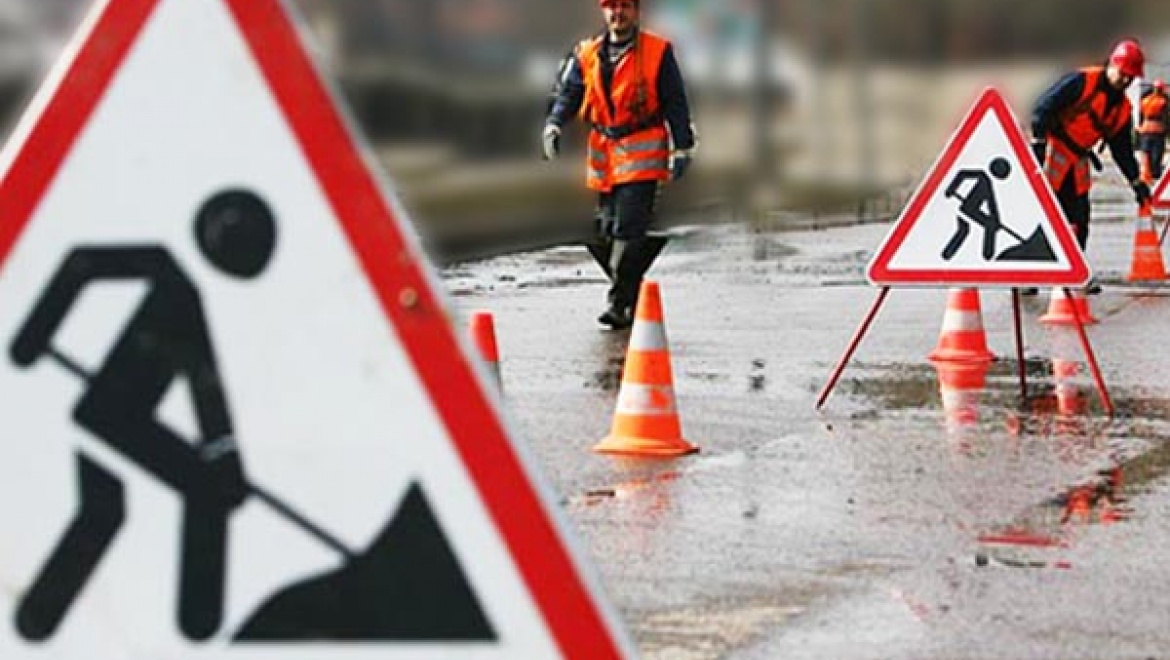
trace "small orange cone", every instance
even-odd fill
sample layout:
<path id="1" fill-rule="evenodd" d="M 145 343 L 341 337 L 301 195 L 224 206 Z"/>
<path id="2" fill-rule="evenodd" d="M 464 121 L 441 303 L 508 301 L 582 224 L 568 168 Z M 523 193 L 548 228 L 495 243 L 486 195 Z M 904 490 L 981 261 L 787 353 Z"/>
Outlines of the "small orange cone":
<path id="1" fill-rule="evenodd" d="M 1064 287 L 1054 287 L 1051 294 L 1049 307 L 1046 313 L 1040 317 L 1039 321 L 1046 324 L 1057 325 L 1076 325 L 1078 316 L 1082 325 L 1089 325 L 1099 322 L 1092 314 L 1083 291 L 1078 288 L 1070 289 L 1073 298 L 1066 297 Z"/>
<path id="2" fill-rule="evenodd" d="M 935 350 L 929 354 L 929 359 L 936 361 L 977 362 L 991 362 L 995 357 L 988 348 L 982 321 L 980 301 L 978 290 L 971 288 L 951 288 L 949 293 L 938 344 Z"/>
<path id="3" fill-rule="evenodd" d="M 699 449 L 682 438 L 674 393 L 670 354 L 666 334 L 659 287 L 656 281 L 643 280 L 640 292 L 610 434 L 593 447 L 593 452 L 652 457 L 673 457 L 695 452 Z"/>
<path id="4" fill-rule="evenodd" d="M 485 364 L 488 368 L 497 391 L 502 393 L 502 381 L 499 363 L 499 354 L 494 326 L 494 319 L 491 313 L 486 311 L 476 311 L 472 313 L 469 325 L 469 332 L 471 340 Z"/>
<path id="5" fill-rule="evenodd" d="M 1160 244 L 1157 232 L 1154 227 L 1151 208 L 1149 204 L 1144 204 L 1139 211 L 1135 233 L 1133 255 L 1130 270 L 1126 281 L 1155 281 L 1167 279 L 1167 274 L 1162 256 Z"/>

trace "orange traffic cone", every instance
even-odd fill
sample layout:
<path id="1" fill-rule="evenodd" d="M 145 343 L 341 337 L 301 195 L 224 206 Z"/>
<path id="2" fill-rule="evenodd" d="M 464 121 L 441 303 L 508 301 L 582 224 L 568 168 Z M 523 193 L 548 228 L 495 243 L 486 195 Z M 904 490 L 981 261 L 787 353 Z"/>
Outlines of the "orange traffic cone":
<path id="1" fill-rule="evenodd" d="M 494 326 L 494 320 L 492 314 L 486 311 L 474 311 L 471 317 L 469 325 L 469 332 L 471 340 L 485 364 L 488 368 L 497 391 L 502 393 L 502 381 L 499 363 L 499 355 Z"/>
<path id="2" fill-rule="evenodd" d="M 697 452 L 698 448 L 683 439 L 673 389 L 673 380 L 659 287 L 656 281 L 644 280 L 641 286 L 615 411 L 610 434 L 593 447 L 594 452 L 652 457 L 671 457 Z"/>
<path id="3" fill-rule="evenodd" d="M 989 362 L 995 358 L 987 346 L 982 320 L 979 294 L 977 289 L 969 288 L 951 288 L 949 293 L 938 344 L 935 350 L 929 354 L 929 359 L 937 361 L 980 362 Z"/>
<path id="4" fill-rule="evenodd" d="M 1049 307 L 1046 313 L 1040 317 L 1039 321 L 1046 324 L 1057 325 L 1076 325 L 1078 316 L 1082 325 L 1089 325 L 1099 322 L 1092 314 L 1083 291 L 1079 289 L 1070 289 L 1073 298 L 1066 296 L 1064 287 L 1054 287 L 1051 294 Z"/>
<path id="5" fill-rule="evenodd" d="M 1127 277 L 1127 281 L 1151 281 L 1164 280 L 1168 277 L 1162 256 L 1158 235 L 1154 227 L 1151 208 L 1149 204 L 1144 204 L 1139 211 L 1135 233 L 1133 254 L 1130 271 Z"/>

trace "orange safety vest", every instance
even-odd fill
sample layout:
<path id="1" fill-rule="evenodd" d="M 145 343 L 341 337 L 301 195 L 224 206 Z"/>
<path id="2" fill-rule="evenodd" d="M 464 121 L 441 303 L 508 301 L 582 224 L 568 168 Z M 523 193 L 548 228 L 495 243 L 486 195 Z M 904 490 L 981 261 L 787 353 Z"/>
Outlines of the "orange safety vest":
<path id="1" fill-rule="evenodd" d="M 1132 112 L 1132 107 L 1126 97 L 1121 102 L 1108 111 L 1106 92 L 1099 88 L 1104 74 L 1104 67 L 1089 67 L 1081 70 L 1085 79 L 1084 88 L 1079 100 L 1059 115 L 1056 126 L 1048 137 L 1048 149 L 1045 160 L 1044 171 L 1053 189 L 1059 190 L 1066 176 L 1071 172 L 1075 178 L 1075 189 L 1078 194 L 1086 194 L 1091 186 L 1089 167 L 1085 154 L 1102 139 L 1113 137 L 1124 128 Z"/>
<path id="2" fill-rule="evenodd" d="M 583 73 L 585 91 L 579 117 L 591 126 L 587 156 L 587 185 L 591 189 L 607 193 L 615 185 L 641 181 L 665 180 L 669 178 L 669 136 L 661 112 L 657 78 L 669 41 L 650 32 L 640 30 L 634 45 L 614 67 L 611 89 L 612 109 L 605 96 L 601 73 L 603 35 L 581 42 L 577 48 L 577 57 Z"/>
<path id="3" fill-rule="evenodd" d="M 1163 94 L 1156 92 L 1152 92 L 1142 100 L 1140 112 L 1142 122 L 1137 129 L 1140 134 L 1165 134 L 1166 130 L 1165 120 L 1167 105 L 1167 97 Z"/>

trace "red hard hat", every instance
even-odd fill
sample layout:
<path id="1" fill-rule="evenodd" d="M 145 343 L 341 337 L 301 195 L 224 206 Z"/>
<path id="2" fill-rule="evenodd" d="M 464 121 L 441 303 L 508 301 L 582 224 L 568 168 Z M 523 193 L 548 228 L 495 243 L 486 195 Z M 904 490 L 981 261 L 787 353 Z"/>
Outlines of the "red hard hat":
<path id="1" fill-rule="evenodd" d="M 1155 90 L 1162 91 L 1166 85 L 1162 79 L 1155 79 L 1152 85 Z"/>
<path id="2" fill-rule="evenodd" d="M 1134 78 L 1143 76 L 1144 72 L 1145 56 L 1138 42 L 1131 39 L 1127 39 L 1120 42 L 1116 45 L 1109 59 L 1109 64 L 1117 66 L 1121 73 Z"/>

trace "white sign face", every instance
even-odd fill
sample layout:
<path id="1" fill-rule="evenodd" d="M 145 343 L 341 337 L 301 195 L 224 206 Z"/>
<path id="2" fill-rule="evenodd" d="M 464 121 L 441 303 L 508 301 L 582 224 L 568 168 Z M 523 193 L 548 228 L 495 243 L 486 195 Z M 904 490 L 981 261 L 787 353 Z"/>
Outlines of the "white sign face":
<path id="1" fill-rule="evenodd" d="M 1023 140 L 1008 106 L 994 90 L 988 89 L 976 103 L 923 184 L 918 189 L 869 267 L 870 280 L 877 284 L 961 284 L 982 285 L 1081 284 L 1088 279 L 1088 268 L 1066 221 Z"/>
<path id="2" fill-rule="evenodd" d="M 283 5 L 275 0 L 113 0 L 100 5 L 9 144 L 0 181 L 0 368 L 5 457 L 0 463 L 0 657 L 93 660 L 211 658 L 413 659 L 620 658 L 634 655 L 518 447 L 508 438 L 486 386 L 451 327 L 422 254 L 411 243 L 400 212 L 369 170 L 306 55 Z"/>

